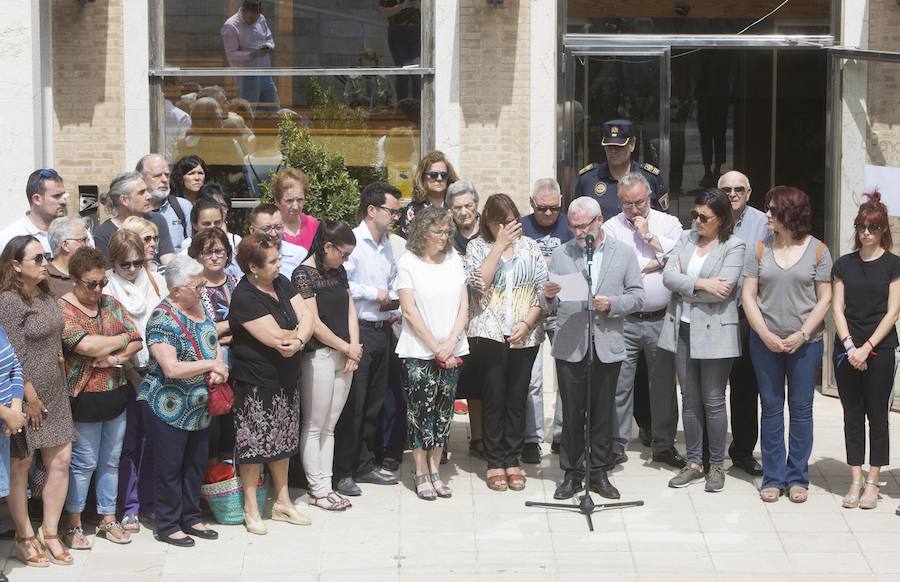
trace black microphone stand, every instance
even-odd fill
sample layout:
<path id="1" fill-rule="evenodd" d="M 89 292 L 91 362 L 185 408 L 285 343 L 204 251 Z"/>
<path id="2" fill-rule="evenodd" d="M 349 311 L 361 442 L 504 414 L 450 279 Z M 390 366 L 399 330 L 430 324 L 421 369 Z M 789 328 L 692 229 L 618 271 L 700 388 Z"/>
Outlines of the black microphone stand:
<path id="1" fill-rule="evenodd" d="M 584 494 L 577 505 L 564 503 L 525 501 L 526 507 L 539 507 L 555 509 L 575 510 L 586 517 L 589 531 L 594 532 L 592 517 L 593 512 L 609 509 L 640 506 L 644 504 L 644 500 L 596 504 L 590 495 L 591 475 L 591 452 L 592 448 L 591 437 L 592 420 L 591 415 L 592 367 L 595 347 L 594 340 L 593 318 L 594 314 L 592 285 L 592 271 L 594 247 L 594 236 L 588 235 L 585 240 L 587 257 L 588 307 L 587 338 L 587 356 L 585 410 L 584 435 L 584 457 L 585 473 Z"/>

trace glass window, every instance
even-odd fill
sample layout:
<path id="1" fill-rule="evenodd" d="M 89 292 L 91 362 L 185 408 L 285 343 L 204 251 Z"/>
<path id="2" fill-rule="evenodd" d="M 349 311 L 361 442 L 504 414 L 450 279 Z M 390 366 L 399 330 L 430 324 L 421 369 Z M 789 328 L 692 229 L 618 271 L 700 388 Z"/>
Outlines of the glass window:
<path id="1" fill-rule="evenodd" d="M 420 0 L 262 0 L 255 9 L 253 2 L 210 0 L 164 0 L 164 64 L 170 67 L 195 68 L 245 67 L 308 68 L 391 67 L 416 66 L 421 63 L 421 17 Z"/>
<path id="2" fill-rule="evenodd" d="M 421 77 L 400 75 L 349 76 L 204 77 L 192 78 L 168 77 L 164 81 L 165 149 L 167 159 L 174 162 L 188 155 L 198 155 L 209 167 L 208 180 L 218 181 L 236 198 L 259 196 L 259 188 L 282 163 L 277 125 L 282 115 L 288 115 L 309 129 L 313 139 L 325 145 L 329 151 L 343 155 L 350 172 L 361 184 L 369 183 L 377 176 L 383 176 L 407 195 L 411 192 L 413 169 L 420 155 L 420 100 L 416 98 L 397 98 L 402 88 L 416 95 L 420 94 Z"/>
<path id="3" fill-rule="evenodd" d="M 567 32 L 591 34 L 674 34 L 685 35 L 708 34 L 737 34 L 769 13 L 779 3 L 759 0 L 746 0 L 739 2 L 723 2 L 719 0 L 665 0 L 647 0 L 639 2 L 622 2 L 618 0 L 567 0 Z M 776 12 L 748 29 L 744 34 L 807 34 L 818 35 L 831 33 L 832 0 L 805 0 L 798 2 L 789 2 Z"/>

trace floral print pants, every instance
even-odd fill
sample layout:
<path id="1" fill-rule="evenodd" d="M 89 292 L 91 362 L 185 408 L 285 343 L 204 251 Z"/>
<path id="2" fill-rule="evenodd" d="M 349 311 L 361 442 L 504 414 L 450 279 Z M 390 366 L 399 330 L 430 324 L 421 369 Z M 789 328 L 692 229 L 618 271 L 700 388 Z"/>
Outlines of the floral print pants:
<path id="1" fill-rule="evenodd" d="M 408 379 L 406 389 L 408 398 L 407 413 L 408 438 L 410 447 L 428 450 L 447 445 L 460 368 L 444 369 L 440 368 L 435 361 L 404 357 L 403 362 L 406 368 Z"/>

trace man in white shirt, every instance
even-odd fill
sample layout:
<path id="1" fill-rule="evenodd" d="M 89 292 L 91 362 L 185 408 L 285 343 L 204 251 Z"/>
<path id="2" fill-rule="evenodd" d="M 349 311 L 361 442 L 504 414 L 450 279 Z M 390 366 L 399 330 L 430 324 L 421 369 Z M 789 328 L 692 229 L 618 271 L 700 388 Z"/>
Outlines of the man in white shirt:
<path id="1" fill-rule="evenodd" d="M 53 220 L 66 215 L 68 194 L 65 189 L 63 178 L 53 169 L 37 169 L 29 175 L 26 185 L 26 193 L 29 205 L 29 209 L 26 214 L 5 228 L 0 233 L 0 252 L 13 237 L 20 235 L 32 235 L 40 241 L 47 253 L 52 253 L 48 238 L 48 229 Z"/>
<path id="2" fill-rule="evenodd" d="M 641 351 L 645 355 L 648 371 L 651 426 L 650 435 L 653 462 L 661 462 L 680 469 L 686 462 L 674 447 L 678 416 L 673 354 L 656 348 L 671 294 L 663 284 L 663 268 L 671 251 L 681 236 L 682 226 L 677 218 L 651 208 L 651 186 L 641 173 L 629 173 L 619 181 L 618 196 L 622 212 L 604 223 L 604 232 L 634 249 L 640 267 L 645 296 L 641 310 L 624 317 L 624 329 L 626 358 L 621 367 L 616 390 L 616 405 L 617 427 L 615 439 L 616 462 L 627 460 L 625 449 L 631 438 L 635 385 L 635 374 Z"/>
<path id="3" fill-rule="evenodd" d="M 284 225 L 280 210 L 274 204 L 264 203 L 255 207 L 250 215 L 250 225 L 249 230 L 250 234 L 260 234 L 268 236 L 279 245 L 280 273 L 291 280 L 293 272 L 308 255 L 308 249 L 283 240 Z"/>
<path id="4" fill-rule="evenodd" d="M 180 254 L 184 240 L 193 236 L 189 217 L 193 206 L 188 200 L 178 197 L 171 193 L 169 164 L 163 157 L 157 154 L 147 154 L 138 161 L 135 170 L 143 177 L 149 191 L 152 212 L 158 213 L 164 217 L 175 254 Z"/>
<path id="5" fill-rule="evenodd" d="M 265 18 L 261 12 L 261 2 L 257 0 L 244 0 L 236 13 L 226 20 L 220 32 L 222 38 L 227 60 L 231 67 L 272 68 L 271 52 L 275 49 L 274 38 Z M 277 111 L 280 107 L 278 93 L 272 76 L 238 77 L 241 97 L 265 110 Z"/>
<path id="6" fill-rule="evenodd" d="M 383 407 L 388 382 L 392 317 L 398 308 L 396 285 L 397 269 L 389 233 L 400 217 L 399 190 L 385 182 L 376 182 L 364 188 L 360 198 L 360 214 L 365 218 L 353 231 L 358 243 L 345 266 L 359 322 L 360 340 L 364 347 L 362 358 L 353 377 L 350 393 L 335 430 L 335 448 L 333 471 L 336 491 L 344 495 L 356 496 L 362 493 L 357 482 L 388 485 L 399 483 L 397 477 L 377 471 L 375 467 L 376 440 L 383 438 L 377 430 L 378 419 Z"/>

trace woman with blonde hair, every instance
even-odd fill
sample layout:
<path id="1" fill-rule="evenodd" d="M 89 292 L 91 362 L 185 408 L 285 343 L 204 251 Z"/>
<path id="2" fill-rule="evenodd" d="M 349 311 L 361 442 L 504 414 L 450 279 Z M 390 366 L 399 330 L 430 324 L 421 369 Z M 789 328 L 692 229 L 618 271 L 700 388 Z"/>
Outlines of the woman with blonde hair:
<path id="1" fill-rule="evenodd" d="M 139 236 L 144 246 L 144 253 L 145 267 L 149 272 L 153 272 L 157 271 L 159 266 L 156 261 L 156 257 L 159 241 L 159 230 L 153 222 L 138 216 L 131 216 L 122 223 L 120 230 L 131 231 Z"/>
<path id="2" fill-rule="evenodd" d="M 417 166 L 413 185 L 412 202 L 408 204 L 401 217 L 401 228 L 404 234 L 409 232 L 411 224 L 415 217 L 416 213 L 429 206 L 444 207 L 448 187 L 459 179 L 453 166 L 442 151 L 434 150 L 424 156 Z"/>

